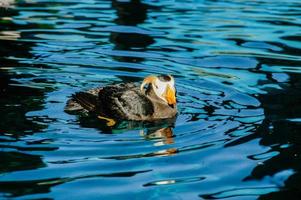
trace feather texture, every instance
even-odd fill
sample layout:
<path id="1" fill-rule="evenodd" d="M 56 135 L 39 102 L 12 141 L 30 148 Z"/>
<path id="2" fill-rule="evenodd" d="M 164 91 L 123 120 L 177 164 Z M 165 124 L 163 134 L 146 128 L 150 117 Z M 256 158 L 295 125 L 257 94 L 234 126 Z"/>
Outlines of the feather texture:
<path id="1" fill-rule="evenodd" d="M 141 92 L 140 87 L 133 83 L 120 83 L 122 84 L 109 85 L 102 88 L 98 88 L 86 91 L 87 92 L 78 92 L 73 95 L 71 99 L 67 102 L 67 106 L 65 108 L 65 112 L 92 112 L 98 115 L 119 120 L 151 121 L 158 119 L 172 118 L 176 116 L 177 111 L 176 107 L 170 107 L 167 103 L 157 96 L 153 90 L 153 86 L 149 85 L 145 92 Z"/>

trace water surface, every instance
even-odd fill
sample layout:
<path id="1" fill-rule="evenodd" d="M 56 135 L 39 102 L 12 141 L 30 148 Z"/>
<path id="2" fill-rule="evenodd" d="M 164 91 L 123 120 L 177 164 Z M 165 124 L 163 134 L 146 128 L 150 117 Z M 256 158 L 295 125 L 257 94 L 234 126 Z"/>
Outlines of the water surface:
<path id="1" fill-rule="evenodd" d="M 59 0 L 24 0 L 17 1 L 8 8 L 0 8 L 0 161 L 0 198 L 5 199 L 204 199 L 298 199 L 301 195 L 300 185 L 301 175 L 300 143 L 301 117 L 301 50 L 301 3 L 296 0 L 273 1 L 269 0 L 230 0 L 161 1 L 149 0 L 145 1 Z M 88 116 L 70 115 L 64 112 L 65 103 L 73 92 L 120 82 L 141 81 L 145 76 L 158 73 L 175 75 L 177 89 L 179 114 L 175 121 L 164 121 L 154 124 L 121 124 L 111 129 L 103 126 L 103 122 Z"/>

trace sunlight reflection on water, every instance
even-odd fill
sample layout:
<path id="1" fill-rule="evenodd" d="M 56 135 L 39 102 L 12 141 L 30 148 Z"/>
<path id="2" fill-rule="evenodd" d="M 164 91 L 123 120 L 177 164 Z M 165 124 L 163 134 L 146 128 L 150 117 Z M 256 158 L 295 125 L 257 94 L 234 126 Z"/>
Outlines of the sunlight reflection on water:
<path id="1" fill-rule="evenodd" d="M 225 199 L 276 199 L 290 195 L 292 199 L 299 196 L 300 160 L 299 138 L 301 105 L 299 33 L 301 5 L 297 0 L 278 2 L 268 0 L 260 1 L 147 1 L 93 1 L 54 1 L 34 0 L 17 2 L 10 8 L 0 8 L 0 44 L 0 108 L 3 113 L 0 117 L 0 158 L 0 198 L 64 198 L 69 190 L 68 198 L 72 198 L 153 199 Z M 64 112 L 65 102 L 74 92 L 120 82 L 141 81 L 146 75 L 159 73 L 172 74 L 176 80 L 179 114 L 175 121 L 163 121 L 159 123 L 145 123 L 123 122 L 110 129 L 93 117 L 82 115 L 70 115 Z"/>

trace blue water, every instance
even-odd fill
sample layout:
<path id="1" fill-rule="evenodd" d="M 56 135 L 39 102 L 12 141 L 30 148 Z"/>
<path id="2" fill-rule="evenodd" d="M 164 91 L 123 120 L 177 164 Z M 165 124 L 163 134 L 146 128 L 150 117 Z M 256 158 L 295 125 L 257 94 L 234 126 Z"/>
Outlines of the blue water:
<path id="1" fill-rule="evenodd" d="M 300 199 L 301 193 L 301 122 L 301 3 L 297 0 L 274 1 L 270 0 L 201 0 L 187 1 L 125 0 L 121 1 L 89 0 L 22 0 L 10 2 L 10 7 L 0 9 L 0 199 L 7 199 L 228 199 L 232 200 L 251 199 Z M 149 74 L 172 74 L 176 81 L 179 114 L 175 122 L 133 124 L 121 124 L 111 129 L 104 126 L 102 121 L 85 115 L 70 115 L 64 112 L 66 101 L 75 92 L 119 82 L 139 82 Z"/>

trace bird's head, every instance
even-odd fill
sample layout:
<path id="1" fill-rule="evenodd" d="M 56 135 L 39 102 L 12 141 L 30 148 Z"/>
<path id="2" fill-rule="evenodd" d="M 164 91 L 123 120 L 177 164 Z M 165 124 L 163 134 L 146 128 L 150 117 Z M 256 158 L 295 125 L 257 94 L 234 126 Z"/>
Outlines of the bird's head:
<path id="1" fill-rule="evenodd" d="M 176 106 L 176 96 L 175 83 L 174 78 L 170 75 L 160 75 L 156 76 L 153 75 L 146 77 L 143 81 L 140 87 L 141 92 L 145 92 L 144 87 L 149 84 L 149 88 L 153 90 L 155 95 L 162 100 L 168 104 L 169 106 L 174 107 Z"/>

